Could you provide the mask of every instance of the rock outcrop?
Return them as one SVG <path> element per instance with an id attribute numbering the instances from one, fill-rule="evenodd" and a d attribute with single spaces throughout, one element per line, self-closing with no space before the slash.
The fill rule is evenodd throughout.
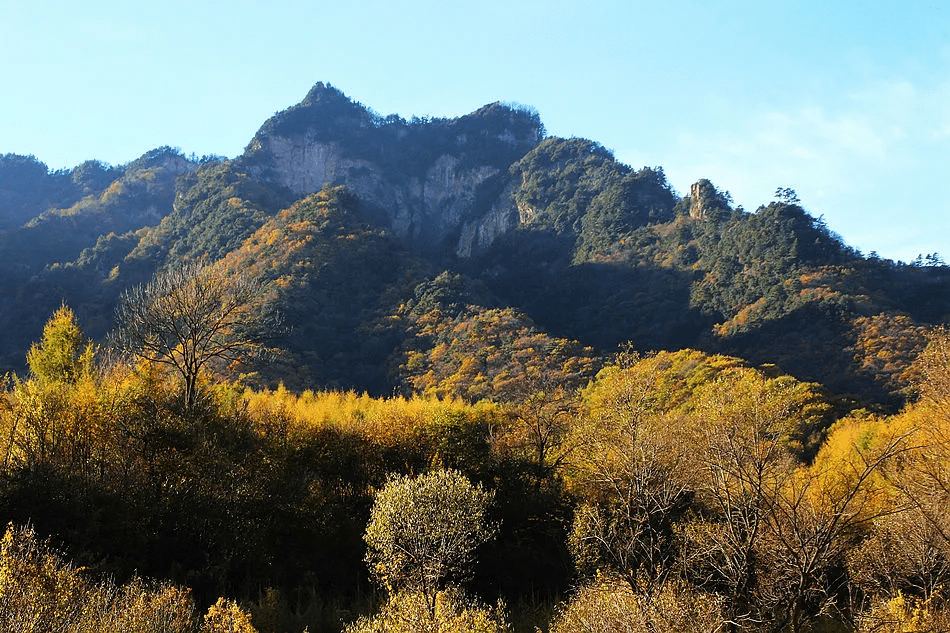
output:
<path id="1" fill-rule="evenodd" d="M 708 179 L 702 179 L 691 185 L 689 197 L 689 216 L 696 220 L 714 220 L 720 217 L 723 213 L 728 211 L 731 205 L 727 193 L 720 192 Z"/>
<path id="2" fill-rule="evenodd" d="M 386 228 L 416 248 L 444 249 L 464 258 L 491 244 L 497 237 L 518 225 L 518 214 L 508 185 L 508 167 L 538 144 L 544 132 L 536 114 L 499 104 L 490 104 L 469 115 L 455 119 L 404 120 L 395 116 L 381 118 L 329 86 L 318 84 L 299 105 L 276 115 L 261 128 L 241 158 L 249 174 L 290 190 L 296 197 L 313 193 L 326 184 L 348 186 L 372 212 L 374 218 L 385 218 Z"/>

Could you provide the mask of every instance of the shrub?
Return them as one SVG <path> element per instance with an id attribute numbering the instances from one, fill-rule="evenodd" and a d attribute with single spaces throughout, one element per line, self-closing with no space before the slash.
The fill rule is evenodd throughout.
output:
<path id="1" fill-rule="evenodd" d="M 377 615 L 361 619 L 345 628 L 344 633 L 505 633 L 509 630 L 501 607 L 487 608 L 467 599 L 457 590 L 438 592 L 432 611 L 425 594 L 419 591 L 408 591 L 393 594 Z"/>
<path id="2" fill-rule="evenodd" d="M 882 600 L 876 604 L 858 619 L 857 633 L 927 633 L 950 630 L 950 610 L 929 600 L 922 601 L 906 597 L 899 591 L 896 596 Z"/>
<path id="3" fill-rule="evenodd" d="M 699 593 L 680 583 L 667 583 L 651 594 L 634 592 L 627 583 L 601 578 L 579 590 L 568 603 L 561 608 L 551 627 L 551 633 L 707 633 L 721 629 L 724 624 L 720 600 L 712 595 Z"/>
<path id="4" fill-rule="evenodd" d="M 212 605 L 204 617 L 204 623 L 200 633 L 258 633 L 251 623 L 251 617 L 234 602 L 220 597 L 216 604 Z"/>

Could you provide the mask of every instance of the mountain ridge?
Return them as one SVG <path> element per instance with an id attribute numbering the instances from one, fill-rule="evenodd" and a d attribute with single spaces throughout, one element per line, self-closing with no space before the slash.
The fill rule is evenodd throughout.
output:
<path id="1" fill-rule="evenodd" d="M 111 327 L 111 311 L 125 289 L 182 260 L 239 261 L 296 291 L 280 292 L 280 308 L 292 316 L 293 333 L 282 342 L 289 360 L 271 367 L 264 379 L 303 388 L 342 387 L 385 393 L 416 383 L 404 355 L 435 353 L 419 347 L 417 313 L 406 312 L 422 296 L 441 297 L 427 306 L 444 313 L 455 291 L 433 293 L 433 282 L 447 272 L 481 288 L 436 322 L 466 333 L 465 319 L 490 323 L 491 310 L 510 308 L 520 315 L 509 319 L 557 339 L 572 340 L 610 354 L 626 342 L 641 350 L 694 348 L 737 355 L 756 363 L 777 363 L 800 378 L 821 382 L 841 397 L 876 406 L 895 407 L 905 400 L 906 368 L 925 342 L 926 330 L 948 319 L 950 274 L 945 266 L 909 265 L 860 255 L 803 208 L 792 190 L 784 189 L 754 213 L 733 206 L 727 193 L 700 179 L 685 197 L 676 195 L 660 167 L 630 168 L 593 140 L 548 137 L 536 111 L 495 102 L 454 119 L 412 119 L 380 115 L 320 82 L 300 102 L 266 120 L 238 158 L 188 158 L 166 146 L 118 168 L 91 160 L 69 171 L 51 172 L 33 157 L 0 156 L 0 250 L 6 282 L 0 306 L 0 321 L 9 333 L 0 347 L 0 365 L 21 372 L 24 354 L 49 315 L 64 301 L 74 308 L 89 334 L 103 340 Z M 315 224 L 299 215 L 319 204 L 335 209 L 337 221 Z M 302 265 L 290 261 L 295 238 L 310 240 Z M 266 234 L 283 235 L 265 249 Z"/>
<path id="2" fill-rule="evenodd" d="M 397 116 L 379 117 L 331 87 L 318 83 L 301 103 L 274 116 L 262 126 L 238 161 L 253 175 L 291 190 L 297 197 L 317 192 L 325 183 L 347 186 L 377 212 L 396 234 L 417 243 L 440 243 L 456 234 L 460 222 L 487 210 L 477 205 L 482 189 L 540 141 L 543 130 L 537 115 L 493 103 L 460 118 L 406 121 Z M 470 252 L 479 245 L 490 242 L 495 232 L 474 230 L 470 223 L 456 247 L 457 252 Z M 512 214 L 510 208 L 496 211 L 495 219 Z"/>

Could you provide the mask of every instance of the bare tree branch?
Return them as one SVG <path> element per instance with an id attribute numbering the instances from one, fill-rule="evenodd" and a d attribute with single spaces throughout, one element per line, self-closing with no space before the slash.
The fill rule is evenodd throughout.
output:
<path id="1" fill-rule="evenodd" d="M 115 348 L 135 358 L 170 366 L 184 380 L 184 398 L 186 408 L 194 407 L 199 395 L 199 381 L 202 375 L 214 366 L 225 368 L 236 363 L 247 362 L 267 349 L 263 344 L 268 330 L 274 330 L 279 323 L 264 310 L 268 298 L 266 285 L 243 274 L 226 275 L 214 267 L 197 263 L 190 263 L 160 273 L 146 284 L 137 286 L 125 292 L 116 313 Z"/>

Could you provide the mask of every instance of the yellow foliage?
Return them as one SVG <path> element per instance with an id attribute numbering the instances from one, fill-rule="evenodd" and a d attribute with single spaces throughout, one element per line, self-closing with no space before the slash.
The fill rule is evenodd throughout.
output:
<path id="1" fill-rule="evenodd" d="M 115 180 L 103 193 L 100 198 L 102 203 L 106 204 L 114 202 L 127 191 L 126 185 L 120 180 Z"/>
<path id="2" fill-rule="evenodd" d="M 717 355 L 710 355 L 687 349 L 676 352 L 660 352 L 644 357 L 635 356 L 624 363 L 609 366 L 601 370 L 594 381 L 584 392 L 584 397 L 593 417 L 624 415 L 634 410 L 645 413 L 657 413 L 670 412 L 688 401 L 697 387 L 710 381 L 721 372 L 731 367 L 737 367 L 743 364 L 740 359 Z"/>
<path id="3" fill-rule="evenodd" d="M 714 378 L 696 386 L 689 399 L 684 402 L 682 409 L 689 417 L 699 420 L 707 435 L 714 429 L 762 433 L 768 438 L 800 454 L 806 452 L 817 444 L 819 438 L 817 434 L 830 408 L 817 391 L 817 385 L 800 382 L 788 376 L 769 377 L 757 369 L 735 366 L 722 369 Z"/>
<path id="4" fill-rule="evenodd" d="M 609 458 L 612 450 L 620 451 L 616 459 L 625 460 L 630 448 L 626 440 L 639 434 L 653 442 L 665 436 L 672 447 L 682 446 L 700 467 L 704 452 L 717 435 L 760 437 L 789 449 L 800 451 L 815 439 L 811 436 L 823 422 L 829 408 L 811 384 L 797 381 L 787 376 L 769 377 L 761 371 L 745 366 L 740 359 L 688 350 L 624 359 L 622 363 L 604 368 L 582 395 L 589 414 L 572 425 L 573 445 L 586 447 L 575 455 L 575 464 L 583 469 L 585 460 Z"/>
<path id="5" fill-rule="evenodd" d="M 203 625 L 199 633 L 258 633 L 251 623 L 251 616 L 240 608 L 235 602 L 220 597 L 216 604 L 212 605 L 204 617 Z"/>
<path id="6" fill-rule="evenodd" d="M 265 241 L 265 246 L 271 246 L 280 241 L 284 237 L 282 232 L 278 229 L 273 229 L 268 235 Z"/>
<path id="7" fill-rule="evenodd" d="M 400 369 L 416 392 L 437 396 L 461 396 L 472 402 L 486 398 L 502 401 L 514 401 L 528 396 L 540 382 L 557 383 L 572 391 L 587 382 L 596 367 L 592 350 L 572 341 L 557 339 L 536 330 L 529 318 L 513 309 L 477 309 L 470 305 L 469 311 L 453 318 L 438 309 L 432 309 L 421 315 L 410 313 L 408 317 L 415 331 L 418 349 L 406 351 L 406 362 Z"/>
<path id="8" fill-rule="evenodd" d="M 120 588 L 107 583 L 96 584 L 85 578 L 81 570 L 74 567 L 46 543 L 39 540 L 31 528 L 16 528 L 10 525 L 0 543 L 0 629 L 6 633 L 43 633 L 55 631 L 67 631 L 71 633 L 144 633 L 155 631 L 166 633 L 192 633 L 194 617 L 192 600 L 188 591 L 169 585 L 148 585 L 138 578 Z M 254 633 L 246 629 L 213 629 L 214 633 L 229 631 Z"/>
<path id="9" fill-rule="evenodd" d="M 857 464 L 863 457 L 870 458 L 885 444 L 889 443 L 905 430 L 902 425 L 895 423 L 898 417 L 886 418 L 859 412 L 835 423 L 829 430 L 826 438 L 815 459 L 815 464 L 826 464 L 828 468 L 836 468 L 844 464 Z"/>
<path id="10" fill-rule="evenodd" d="M 297 396 L 281 387 L 276 390 L 253 391 L 248 389 L 244 395 L 250 415 L 266 427 L 267 421 L 282 418 L 289 422 L 290 433 L 303 434 L 327 428 L 355 434 L 383 447 L 394 447 L 411 445 L 427 432 L 433 420 L 452 419 L 499 415 L 497 406 L 487 402 L 470 405 L 459 399 L 446 399 L 415 397 L 374 398 L 364 393 L 335 391 L 314 393 L 309 390 Z"/>
<path id="11" fill-rule="evenodd" d="M 725 625 L 721 602 L 715 595 L 698 593 L 681 583 L 666 583 L 653 595 L 635 593 L 627 584 L 604 579 L 599 579 L 593 583 L 582 588 L 560 610 L 551 627 L 551 633 L 705 633 L 722 629 Z"/>
<path id="12" fill-rule="evenodd" d="M 928 601 L 922 601 L 906 597 L 898 591 L 897 595 L 874 605 L 869 611 L 858 618 L 858 633 L 935 633 L 950 630 L 950 611 L 944 606 L 937 606 Z"/>
<path id="13" fill-rule="evenodd" d="M 134 579 L 129 584 L 118 588 L 104 587 L 107 598 L 111 594 L 111 600 L 97 608 L 99 615 L 94 618 L 88 629 L 78 630 L 91 633 L 150 633 L 155 630 L 171 633 L 189 633 L 193 632 L 194 606 L 189 590 L 168 584 L 150 585 L 139 579 Z"/>
<path id="14" fill-rule="evenodd" d="M 853 353 L 854 360 L 866 373 L 872 373 L 890 389 L 895 391 L 904 388 L 918 378 L 917 371 L 910 367 L 915 358 L 924 350 L 927 342 L 926 328 L 914 323 L 913 319 L 905 315 L 890 315 L 884 313 L 873 316 L 861 317 L 854 320 L 853 325 L 857 341 L 845 351 Z"/>
<path id="15" fill-rule="evenodd" d="M 10 525 L 0 543 L 0 630 L 31 632 L 62 630 L 82 618 L 85 594 L 89 591 L 89 586 L 76 569 L 64 561 L 47 545 L 38 541 L 31 528 L 16 529 Z"/>
<path id="16" fill-rule="evenodd" d="M 27 355 L 27 361 L 33 377 L 43 382 L 63 381 L 72 382 L 91 375 L 95 349 L 91 343 L 85 343 L 83 333 L 77 324 L 73 311 L 63 304 L 52 316 L 44 326 L 43 338 L 39 344 L 33 343 Z"/>
<path id="17" fill-rule="evenodd" d="M 362 618 L 344 628 L 344 633 L 504 633 L 510 630 L 505 621 L 504 611 L 501 605 L 495 608 L 487 608 L 467 599 L 456 590 L 439 592 L 432 609 L 422 592 L 402 592 L 394 594 L 376 616 Z"/>
<path id="18" fill-rule="evenodd" d="M 13 391 L 6 394 L 6 405 L 0 413 L 0 435 L 3 439 L 0 449 L 0 463 L 6 467 L 35 466 L 41 464 L 53 464 L 70 473 L 87 474 L 96 470 L 96 466 L 108 458 L 110 437 L 116 429 L 111 419 L 116 407 L 123 405 L 107 388 L 98 383 L 87 373 L 75 382 L 49 381 L 32 379 L 15 385 Z"/>

